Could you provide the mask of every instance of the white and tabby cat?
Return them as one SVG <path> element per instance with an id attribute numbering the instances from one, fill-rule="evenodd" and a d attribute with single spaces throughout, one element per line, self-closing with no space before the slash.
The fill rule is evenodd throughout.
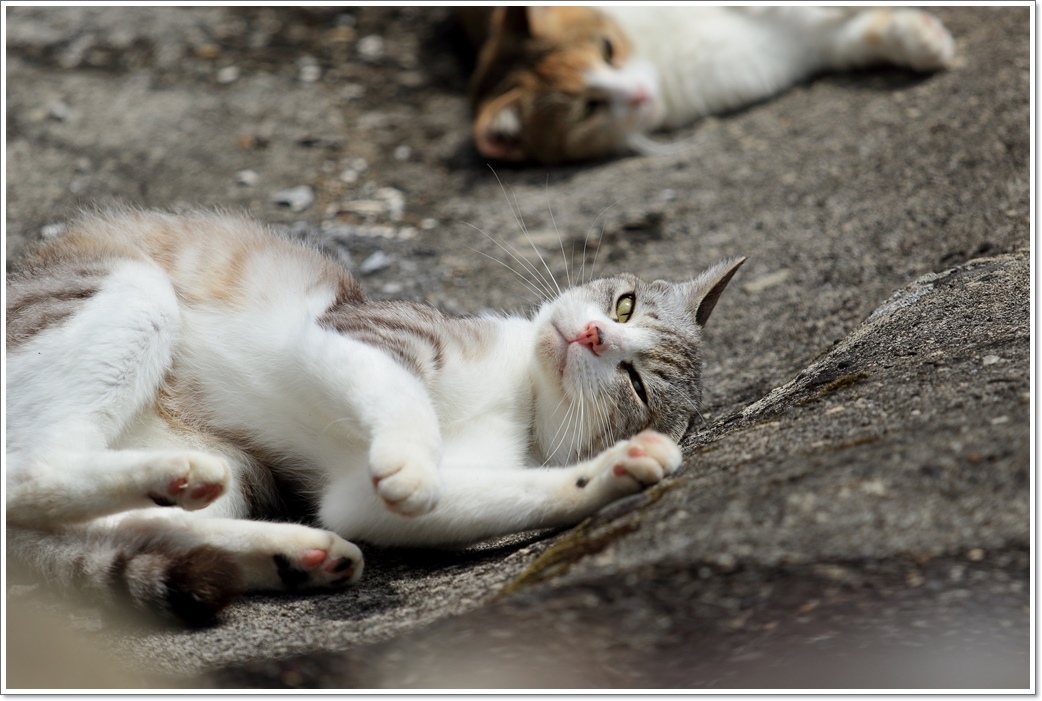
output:
<path id="1" fill-rule="evenodd" d="M 816 74 L 886 63 L 921 71 L 934 71 L 950 65 L 956 49 L 952 37 L 936 18 L 927 13 L 905 8 L 861 9 L 812 7 L 548 7 L 470 8 L 458 10 L 462 25 L 480 52 L 470 88 L 475 111 L 474 139 L 479 152 L 488 158 L 555 163 L 601 157 L 630 149 L 646 153 L 666 151 L 647 137 L 647 132 L 684 126 L 704 116 L 742 107 L 776 94 Z"/>
<path id="2" fill-rule="evenodd" d="M 701 396 L 700 332 L 724 287 L 744 259 L 725 260 L 688 283 L 645 282 L 626 274 L 571 288 L 541 307 L 534 317 L 453 318 L 420 303 L 368 301 L 348 271 L 311 247 L 274 235 L 255 223 L 231 216 L 123 211 L 83 216 L 62 238 L 39 249 L 7 283 L 7 552 L 55 583 L 95 592 L 101 599 L 121 596 L 190 621 L 205 621 L 240 591 L 339 586 L 355 581 L 362 573 L 362 554 L 347 538 L 382 544 L 424 545 L 466 543 L 500 534 L 574 524 L 610 502 L 663 479 L 681 463 L 677 443 L 690 427 Z M 288 492 L 303 498 L 319 527 L 257 520 L 272 515 Z"/>

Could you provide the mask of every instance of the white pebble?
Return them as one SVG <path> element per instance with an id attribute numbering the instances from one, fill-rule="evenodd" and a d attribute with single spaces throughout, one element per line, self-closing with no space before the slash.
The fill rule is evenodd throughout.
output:
<path id="1" fill-rule="evenodd" d="M 61 223 L 45 225 L 40 231 L 41 237 L 45 239 L 52 239 L 62 234 L 66 229 L 65 225 Z"/>
<path id="2" fill-rule="evenodd" d="M 240 76 L 240 69 L 236 66 L 227 66 L 218 70 L 216 77 L 217 82 L 221 84 L 228 84 L 237 80 Z"/>
<path id="3" fill-rule="evenodd" d="M 254 187 L 259 181 L 259 175 L 256 171 L 249 169 L 246 169 L 236 172 L 236 182 L 240 185 L 248 187 Z"/>
<path id="4" fill-rule="evenodd" d="M 409 159 L 411 155 L 411 148 L 407 145 L 402 145 L 395 148 L 394 153 L 394 158 L 400 161 L 404 161 Z"/>
<path id="5" fill-rule="evenodd" d="M 992 365 L 1000 362 L 1001 358 L 995 355 L 986 355 L 982 361 L 984 366 Z"/>
<path id="6" fill-rule="evenodd" d="M 361 274 L 368 275 L 381 271 L 390 267 L 394 261 L 394 258 L 382 251 L 377 251 L 368 257 L 363 262 L 360 267 Z"/>
<path id="7" fill-rule="evenodd" d="M 291 211 L 298 212 L 308 208 L 314 202 L 314 190 L 309 186 L 303 185 L 297 187 L 284 190 L 278 192 L 272 197 L 272 201 L 279 205 L 291 207 Z"/>
<path id="8" fill-rule="evenodd" d="M 384 51 L 384 40 L 379 35 L 369 35 L 359 40 L 357 46 L 358 53 L 363 60 L 370 61 L 376 61 L 383 57 Z"/>

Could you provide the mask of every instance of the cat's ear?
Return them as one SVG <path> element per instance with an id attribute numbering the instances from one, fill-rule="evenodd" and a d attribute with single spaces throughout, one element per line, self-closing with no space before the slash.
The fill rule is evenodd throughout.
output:
<path id="1" fill-rule="evenodd" d="M 474 140 L 478 151 L 484 157 L 506 161 L 518 161 L 524 159 L 524 151 L 521 138 L 522 132 L 522 124 L 519 106 L 521 95 L 520 89 L 515 89 L 480 104 L 474 123 Z"/>
<path id="2" fill-rule="evenodd" d="M 682 285 L 682 291 L 686 298 L 687 305 L 698 325 L 704 327 L 720 296 L 735 273 L 746 260 L 744 256 L 722 261 L 706 270 L 693 280 Z"/>
<path id="3" fill-rule="evenodd" d="M 524 39 L 532 37 L 531 25 L 529 12 L 531 8 L 520 6 L 497 7 L 493 12 L 490 22 L 491 34 L 510 35 Z"/>

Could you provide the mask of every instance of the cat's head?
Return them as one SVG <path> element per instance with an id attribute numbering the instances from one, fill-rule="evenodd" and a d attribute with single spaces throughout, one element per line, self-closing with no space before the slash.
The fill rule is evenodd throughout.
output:
<path id="1" fill-rule="evenodd" d="M 570 289 L 541 308 L 536 318 L 538 329 L 534 371 L 537 386 L 535 430 L 537 449 L 549 464 L 562 464 L 593 456 L 604 449 L 649 427 L 680 440 L 698 418 L 702 392 L 701 331 L 723 290 L 745 258 L 722 261 L 687 283 L 646 282 L 627 274 L 604 278 Z"/>
<path id="2" fill-rule="evenodd" d="M 649 61 L 633 57 L 631 44 L 614 20 L 592 7 L 498 7 L 491 15 L 488 38 L 481 50 L 471 84 L 471 96 L 475 111 L 473 130 L 476 149 L 485 157 L 501 160 L 555 163 L 596 158 L 625 150 L 632 136 L 647 130 L 660 121 L 663 111 L 657 72 Z"/>

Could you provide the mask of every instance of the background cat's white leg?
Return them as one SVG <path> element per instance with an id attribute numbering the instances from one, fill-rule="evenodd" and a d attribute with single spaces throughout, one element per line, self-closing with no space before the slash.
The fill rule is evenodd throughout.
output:
<path id="1" fill-rule="evenodd" d="M 887 63 L 920 71 L 935 71 L 949 66 L 955 54 L 954 39 L 937 18 L 920 10 L 900 8 L 885 8 L 859 12 L 841 24 L 833 33 L 829 48 L 829 67 L 837 69 L 855 68 L 881 63 Z"/>
<path id="2" fill-rule="evenodd" d="M 8 355 L 7 459 L 6 498 L 8 523 L 40 527 L 81 520 L 148 504 L 150 500 L 177 503 L 188 509 L 206 505 L 221 493 L 228 478 L 228 466 L 222 458 L 189 451 L 139 452 L 110 450 L 112 444 L 137 414 L 155 400 L 155 393 L 170 365 L 179 322 L 177 298 L 165 274 L 155 266 L 127 261 L 116 263 L 95 294 L 70 317 L 34 337 Z"/>
<path id="3" fill-rule="evenodd" d="M 365 490 L 366 485 L 355 476 L 348 475 L 334 482 L 323 497 L 319 518 L 324 526 L 346 537 L 384 545 L 430 545 L 466 543 L 497 535 L 534 529 L 573 525 L 609 503 L 659 481 L 680 465 L 681 451 L 667 436 L 651 431 L 645 431 L 632 439 L 622 442 L 590 460 L 567 468 L 513 468 L 444 466 L 445 490 L 440 507 L 428 515 L 408 519 L 388 513 Z"/>

